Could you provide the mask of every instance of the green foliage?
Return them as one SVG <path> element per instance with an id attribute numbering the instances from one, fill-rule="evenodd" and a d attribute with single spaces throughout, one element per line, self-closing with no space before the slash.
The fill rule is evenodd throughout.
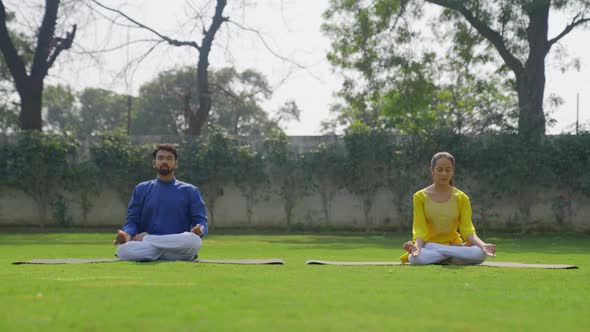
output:
<path id="1" fill-rule="evenodd" d="M 270 187 L 270 180 L 265 170 L 265 165 L 264 160 L 261 155 L 252 152 L 250 147 L 246 146 L 240 146 L 235 153 L 235 166 L 233 170 L 233 181 L 242 194 L 246 201 L 246 215 L 248 224 L 252 224 L 253 212 L 254 206 L 259 202 L 268 198 Z"/>
<path id="2" fill-rule="evenodd" d="M 128 96 L 118 94 L 114 92 L 102 89 L 94 88 L 87 88 L 79 95 L 80 109 L 80 119 L 81 121 L 79 135 L 84 136 L 95 135 L 104 132 L 126 129 L 128 106 Z"/>
<path id="3" fill-rule="evenodd" d="M 179 148 L 183 154 L 188 154 L 187 159 L 183 164 L 184 165 L 179 174 L 189 181 L 194 181 L 203 193 L 209 215 L 209 220 L 211 225 L 215 225 L 215 204 L 219 197 L 223 196 L 225 186 L 232 182 L 235 162 L 235 156 L 238 146 L 237 140 L 219 130 L 213 130 L 206 139 L 200 142 L 188 140 Z"/>
<path id="4" fill-rule="evenodd" d="M 45 111 L 47 115 L 47 123 L 52 131 L 67 131 L 75 133 L 79 131 L 80 121 L 77 108 L 75 108 L 76 98 L 75 94 L 69 86 L 55 85 L 57 86 L 48 86 L 44 88 L 43 97 L 43 103 Z"/>
<path id="5" fill-rule="evenodd" d="M 16 17 L 14 12 L 8 11 L 6 13 L 6 21 L 8 30 L 8 34 L 18 52 L 21 56 L 27 67 L 32 63 L 34 54 L 34 40 L 30 37 L 19 31 L 18 23 L 16 21 Z M 8 81 L 12 80 L 10 72 L 7 65 L 6 65 L 4 56 L 0 56 L 0 81 Z"/>
<path id="6" fill-rule="evenodd" d="M 233 67 L 209 71 L 209 80 L 212 102 L 212 106 L 207 125 L 215 130 L 221 128 L 227 133 L 233 136 L 261 136 L 267 131 L 278 126 L 275 121 L 271 120 L 260 104 L 271 96 L 272 91 L 264 75 L 252 70 L 246 70 L 240 73 Z M 173 135 L 184 133 L 188 125 L 188 117 L 190 112 L 195 112 L 198 105 L 196 86 L 196 69 L 191 67 L 185 67 L 159 73 L 157 78 L 143 85 L 140 89 L 137 110 L 132 123 L 132 132 L 136 134 Z"/>
<path id="7" fill-rule="evenodd" d="M 386 123 L 391 131 L 411 134 L 427 134 L 442 128 L 461 134 L 479 134 L 493 132 L 514 133 L 518 124 L 518 133 L 532 145 L 544 136 L 547 121 L 543 109 L 545 58 L 555 43 L 572 31 L 586 25 L 588 1 L 476 1 L 332 0 L 324 15 L 323 32 L 333 41 L 327 58 L 345 77 L 340 93 L 343 103 L 335 122 L 348 125 L 358 120 L 371 127 L 380 127 L 379 114 L 390 119 Z M 547 34 L 549 15 L 564 14 L 571 23 L 552 40 Z"/>
<path id="8" fill-rule="evenodd" d="M 54 198 L 65 189 L 64 182 L 75 162 L 78 143 L 72 136 L 57 134 L 45 134 L 35 131 L 22 133 L 13 150 L 13 158 L 5 166 L 7 171 L 6 175 L 9 185 L 21 190 L 32 198 L 38 204 L 40 225 L 44 226 L 47 222 L 47 211 Z"/>
<path id="9" fill-rule="evenodd" d="M 345 171 L 341 169 L 345 164 L 345 158 L 343 153 L 338 148 L 337 144 L 321 144 L 317 149 L 305 154 L 305 165 L 307 172 L 311 175 L 310 179 L 313 186 L 313 191 L 318 193 L 320 197 L 326 226 L 330 224 L 331 216 L 332 203 L 339 188 L 340 176 Z"/>
<path id="10" fill-rule="evenodd" d="M 130 143 L 128 137 L 121 132 L 111 132 L 100 135 L 101 141 L 99 145 L 91 147 L 91 160 L 98 169 L 98 173 L 100 180 L 100 186 L 102 190 L 107 188 L 112 189 L 118 194 L 123 205 L 127 206 L 135 187 L 138 183 L 154 177 L 153 170 L 149 167 L 152 158 L 150 148 L 138 146 Z"/>
<path id="11" fill-rule="evenodd" d="M 95 163 L 91 161 L 80 161 L 72 167 L 66 183 L 68 191 L 75 193 L 75 198 L 81 209 L 84 223 L 87 223 L 87 218 L 94 205 L 94 201 L 100 190 L 106 188 L 101 185 L 101 173 Z"/>
<path id="12" fill-rule="evenodd" d="M 18 132 L 20 128 L 19 129 L 18 111 L 18 107 L 10 102 L 5 96 L 0 96 L 0 133 L 4 134 Z"/>
<path id="13" fill-rule="evenodd" d="M 258 72 L 249 69 L 239 72 L 233 67 L 211 70 L 210 77 L 210 83 L 212 94 L 212 108 L 209 120 L 209 125 L 223 128 L 229 134 L 233 136 L 264 136 L 266 132 L 277 127 L 277 123 L 269 118 L 268 114 L 260 105 L 272 95 L 272 90 L 265 76 Z"/>
<path id="14" fill-rule="evenodd" d="M 269 173 L 273 187 L 277 196 L 281 198 L 285 215 L 287 225 L 290 229 L 297 226 L 293 224 L 293 211 L 298 201 L 311 192 L 309 175 L 304 166 L 305 162 L 303 156 L 290 151 L 288 146 L 287 137 L 282 131 L 275 131 L 265 138 L 264 145 L 264 155 L 265 159 L 268 163 Z"/>
<path id="15" fill-rule="evenodd" d="M 73 219 L 69 212 L 69 208 L 68 203 L 63 194 L 60 193 L 56 195 L 51 203 L 52 213 L 53 217 L 59 227 L 69 227 L 73 224 Z"/>
<path id="16" fill-rule="evenodd" d="M 365 227 L 370 228 L 373 223 L 371 212 L 378 191 L 382 188 L 386 178 L 388 166 L 392 157 L 392 152 L 390 142 L 390 137 L 383 131 L 372 129 L 361 123 L 356 123 L 350 127 L 344 136 L 347 152 L 347 157 L 344 164 L 342 177 L 342 185 L 351 193 L 355 195 L 361 200 L 363 211 Z"/>
<path id="17" fill-rule="evenodd" d="M 183 132 L 187 128 L 188 118 L 188 112 L 193 111 L 198 103 L 196 99 L 196 69 L 192 68 L 183 68 L 178 70 L 165 71 L 158 74 L 158 77 L 140 87 L 137 110 L 137 113 L 132 120 L 131 132 L 135 134 L 152 135 L 176 135 Z"/>
<path id="18" fill-rule="evenodd" d="M 341 141 L 320 146 L 304 155 L 292 150 L 284 133 L 276 130 L 266 137 L 262 154 L 253 152 L 249 146 L 242 146 L 223 130 L 210 131 L 209 136 L 196 139 L 187 136 L 179 147 L 179 167 L 176 173 L 180 180 L 195 184 L 202 190 L 211 219 L 214 225 L 216 203 L 226 188 L 236 185 L 246 201 L 245 217 L 250 225 L 253 221 L 254 207 L 260 202 L 268 200 L 271 194 L 281 199 L 287 227 L 291 230 L 303 229 L 309 225 L 294 218 L 294 213 L 301 199 L 315 192 L 321 201 L 324 223 L 329 226 L 334 198 L 340 190 L 345 190 L 357 197 L 361 203 L 364 219 L 361 225 L 369 230 L 376 225 L 371 214 L 377 193 L 382 189 L 390 192 L 400 225 L 386 225 L 391 229 L 408 229 L 411 224 L 411 194 L 430 184 L 430 157 L 438 151 L 450 151 L 457 159 L 455 183 L 472 198 L 474 218 L 477 228 L 484 231 L 497 229 L 527 232 L 558 227 L 572 228 L 571 218 L 576 214 L 577 202 L 590 197 L 590 135 L 550 137 L 533 145 L 526 145 L 515 135 L 466 136 L 442 132 L 419 136 L 394 136 L 385 130 L 375 129 L 358 122 L 349 128 Z M 136 184 L 154 178 L 151 162 L 151 148 L 134 145 L 122 132 L 104 133 L 97 144 L 90 147 L 90 160 L 80 160 L 76 153 L 79 144 L 70 135 L 31 133 L 26 132 L 11 144 L 9 139 L 1 145 L 0 153 L 11 158 L 2 158 L 0 169 L 5 175 L 0 182 L 0 186 L 16 188 L 30 196 L 38 206 L 41 224 L 46 225 L 50 211 L 58 224 L 65 226 L 73 223 L 72 206 L 79 204 L 84 222 L 93 207 L 93 198 L 103 191 L 110 190 L 117 193 L 123 205 L 127 205 Z M 532 218 L 532 209 L 538 206 L 550 207 L 555 223 L 551 225 Z M 498 207 L 509 201 L 517 206 L 513 211 L 498 211 Z M 540 193 L 551 193 L 548 198 Z"/>
<path id="19" fill-rule="evenodd" d="M 550 152 L 550 166 L 556 175 L 552 182 L 561 184 L 569 190 L 564 194 L 581 194 L 586 196 L 590 196 L 590 172 L 587 171 L 590 169 L 590 134 L 578 135 L 580 136 L 566 135 L 561 135 L 552 140 L 552 149 Z"/>

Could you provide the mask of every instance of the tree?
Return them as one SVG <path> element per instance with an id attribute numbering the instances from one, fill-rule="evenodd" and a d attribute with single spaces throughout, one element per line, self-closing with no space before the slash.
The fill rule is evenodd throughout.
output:
<path id="1" fill-rule="evenodd" d="M 12 177 L 12 185 L 31 197 L 37 205 L 39 213 L 40 226 L 44 227 L 47 223 L 47 213 L 52 201 L 59 196 L 66 187 L 65 180 L 74 166 L 78 144 L 72 136 L 62 135 L 45 134 L 35 131 L 31 131 L 21 135 L 14 151 L 14 155 L 7 169 L 16 170 Z"/>
<path id="2" fill-rule="evenodd" d="M 14 101 L 15 88 L 11 78 L 11 74 L 6 64 L 4 57 L 0 55 L 0 131 L 3 133 L 13 132 L 18 130 L 19 126 L 18 116 L 19 112 L 19 105 Z M 27 36 L 22 33 L 9 29 L 8 33 L 9 33 L 19 54 L 22 54 L 24 60 L 27 65 L 31 63 L 33 57 L 32 42 Z M 6 22 L 9 25 L 15 21 L 15 15 L 10 12 L 6 12 Z"/>
<path id="3" fill-rule="evenodd" d="M 251 151 L 250 146 L 240 146 L 235 153 L 235 163 L 233 181 L 242 194 L 246 201 L 246 210 L 247 222 L 249 225 L 252 223 L 254 206 L 260 201 L 265 199 L 268 200 L 268 193 L 270 185 L 270 180 L 265 171 L 265 164 L 262 156 Z"/>
<path id="4" fill-rule="evenodd" d="M 128 108 L 128 97 L 111 91 L 97 88 L 87 88 L 79 95 L 80 111 L 80 121 L 81 121 L 79 133 L 82 137 L 108 131 L 121 130 L 125 128 Z"/>
<path id="5" fill-rule="evenodd" d="M 140 87 L 137 105 L 137 114 L 133 118 L 131 125 L 131 132 L 137 135 L 179 135 L 187 126 L 188 115 L 196 101 L 194 94 L 194 70 L 187 68 L 180 68 L 182 69 L 165 71 L 158 74 L 158 77 L 144 84 Z"/>
<path id="6" fill-rule="evenodd" d="M 213 130 L 205 140 L 196 140 L 189 136 L 179 148 L 182 158 L 178 161 L 183 167 L 179 168 L 178 175 L 190 183 L 195 183 L 202 190 L 209 216 L 211 226 L 215 226 L 215 204 L 220 197 L 224 195 L 224 188 L 232 181 L 235 162 L 235 156 L 237 148 L 237 141 L 233 138 L 219 130 Z"/>
<path id="7" fill-rule="evenodd" d="M 188 134 L 195 136 L 199 136 L 207 123 L 211 107 L 211 94 L 209 88 L 209 76 L 208 78 L 209 57 L 215 36 L 222 24 L 228 21 L 228 17 L 223 16 L 223 12 L 227 4 L 227 0 L 216 0 L 214 14 L 208 27 L 202 30 L 203 33 L 200 44 L 194 41 L 181 41 L 164 35 L 132 18 L 128 15 L 119 10 L 108 7 L 97 1 L 91 0 L 99 7 L 123 17 L 136 27 L 142 28 L 156 35 L 159 39 L 158 43 L 165 42 L 171 45 L 183 47 L 187 46 L 195 49 L 198 53 L 197 69 L 195 87 L 196 85 L 196 97 L 198 101 L 198 106 L 190 111 L 188 115 Z"/>
<path id="8" fill-rule="evenodd" d="M 199 21 L 191 29 L 181 28 L 181 31 L 191 35 L 193 31 L 201 31 L 200 42 L 193 40 L 192 36 L 181 40 L 165 35 L 153 28 L 133 18 L 120 10 L 106 6 L 97 0 L 91 0 L 99 10 L 105 10 L 115 14 L 115 18 L 107 17 L 115 24 L 120 16 L 130 23 L 131 27 L 141 29 L 156 37 L 155 39 L 130 41 L 125 45 L 137 42 L 153 42 L 152 47 L 144 54 L 136 59 L 139 63 L 160 44 L 167 44 L 178 47 L 189 47 L 197 51 L 198 55 L 194 84 L 194 93 L 187 95 L 186 100 L 194 99 L 197 103 L 189 107 L 185 107 L 187 121 L 185 133 L 192 136 L 198 136 L 206 129 L 209 119 L 214 111 L 214 96 L 216 92 L 210 89 L 220 88 L 211 84 L 212 80 L 209 76 L 209 57 L 211 53 L 214 40 L 222 27 L 230 23 L 239 29 L 256 35 L 262 42 L 265 48 L 275 56 L 285 62 L 289 62 L 299 68 L 306 69 L 293 61 L 278 54 L 270 48 L 260 32 L 231 20 L 228 16 L 223 16 L 228 0 L 209 1 L 198 10 L 188 3 L 188 5 L 194 14 L 189 20 Z M 259 86 L 263 83 L 266 84 L 265 80 L 256 80 L 257 73 L 246 71 L 237 75 L 240 80 L 250 80 L 242 82 L 247 86 Z M 209 9 L 213 14 L 210 20 L 205 19 L 207 8 L 214 3 L 214 8 Z M 235 118 L 239 120 L 242 116 L 241 110 Z M 287 108 L 293 111 L 292 105 L 296 105 L 292 102 Z M 237 4 L 241 9 L 246 3 Z M 246 104 L 244 106 L 249 107 L 254 105 Z M 204 26 L 207 20 L 209 25 Z M 254 112 L 259 115 L 264 113 Z M 129 62 L 128 66 L 133 65 Z M 197 27 L 200 23 L 201 27 Z"/>
<path id="9" fill-rule="evenodd" d="M 21 129 L 42 131 L 42 115 L 41 117 L 44 80 L 49 70 L 61 52 L 71 47 L 76 33 L 76 25 L 73 26 L 71 31 L 66 33 L 66 37 L 56 37 L 55 33 L 60 5 L 60 0 L 46 0 L 44 13 L 42 22 L 36 34 L 37 41 L 29 74 L 27 70 L 26 55 L 20 54 L 10 33 L 7 25 L 8 17 L 3 1 L 0 1 L 0 50 L 4 56 L 6 64 L 10 72 L 15 86 L 20 98 L 20 112 L 19 119 Z"/>
<path id="10" fill-rule="evenodd" d="M 46 125 L 50 130 L 59 131 L 64 131 L 69 130 L 75 132 L 78 130 L 80 123 L 79 110 L 75 107 L 76 99 L 76 95 L 69 86 L 55 85 L 57 86 L 46 86 L 43 97 L 43 101 L 46 117 Z"/>
<path id="11" fill-rule="evenodd" d="M 326 225 L 331 224 L 331 213 L 333 201 L 338 191 L 338 183 L 343 172 L 339 167 L 345 164 L 345 160 L 335 144 L 320 144 L 316 149 L 310 152 L 305 155 L 306 166 L 310 168 L 311 180 L 314 186 L 314 190 L 319 194 L 321 201 L 322 208 Z"/>
<path id="12" fill-rule="evenodd" d="M 127 207 L 135 187 L 140 182 L 153 177 L 153 168 L 149 167 L 152 157 L 151 152 L 151 147 L 134 145 L 130 143 L 129 137 L 121 131 L 105 132 L 100 134 L 101 141 L 99 145 L 92 146 L 90 149 L 91 160 L 99 172 L 95 175 L 100 179 L 98 191 L 108 188 L 116 192 L 123 206 Z M 90 190 L 94 184 L 90 183 L 84 183 L 79 185 L 84 187 L 79 190 Z M 86 172 L 91 173 L 93 169 L 88 169 L 80 172 Z"/>
<path id="13" fill-rule="evenodd" d="M 231 136 L 261 136 L 270 129 L 276 127 L 276 123 L 269 118 L 268 113 L 264 110 L 260 104 L 271 96 L 273 92 L 270 87 L 266 78 L 263 74 L 252 70 L 245 70 L 241 72 L 236 71 L 235 68 L 228 67 L 215 71 L 211 71 L 212 100 L 213 104 L 210 119 L 210 124 L 224 128 Z"/>
<path id="14" fill-rule="evenodd" d="M 590 5 L 586 0 L 570 1 L 550 0 L 504 1 L 498 4 L 488 2 L 472 1 L 440 0 L 426 0 L 431 3 L 445 8 L 443 14 L 452 17 L 461 17 L 465 20 L 496 49 L 504 63 L 515 76 L 515 89 L 518 95 L 519 107 L 519 118 L 518 122 L 519 134 L 528 141 L 536 140 L 545 135 L 546 121 L 543 109 L 545 82 L 545 60 L 552 47 L 575 28 L 585 24 L 590 21 L 590 17 L 587 12 Z M 569 24 L 556 36 L 552 38 L 548 37 L 549 17 L 551 10 L 572 10 L 576 13 Z M 527 17 L 528 22 L 522 18 Z"/>
<path id="15" fill-rule="evenodd" d="M 375 202 L 375 198 L 379 190 L 383 187 L 391 157 L 391 150 L 387 134 L 380 130 L 371 128 L 361 123 L 356 123 L 349 128 L 345 134 L 344 139 L 347 151 L 347 157 L 342 170 L 344 172 L 341 176 L 344 187 L 351 193 L 356 196 L 361 200 L 363 216 L 366 229 L 370 229 L 373 224 L 373 220 L 371 216 L 371 211 Z"/>
<path id="16" fill-rule="evenodd" d="M 293 212 L 298 201 L 300 200 L 310 192 L 310 180 L 303 166 L 301 156 L 290 151 L 287 140 L 287 136 L 281 131 L 274 131 L 264 139 L 264 157 L 268 162 L 269 174 L 277 195 L 281 198 L 286 219 L 287 227 L 292 228 Z"/>
<path id="17" fill-rule="evenodd" d="M 237 71 L 233 68 L 229 67 L 216 70 L 210 69 L 209 80 L 212 102 L 208 126 L 212 127 L 221 128 L 227 133 L 235 137 L 240 136 L 261 136 L 271 128 L 279 126 L 260 105 L 262 101 L 269 98 L 272 92 L 264 75 L 252 70 Z M 157 78 L 141 86 L 138 101 L 138 112 L 132 123 L 132 132 L 145 134 L 174 135 L 187 132 L 188 127 L 189 115 L 198 104 L 198 99 L 195 82 L 196 69 L 190 67 L 164 71 L 159 74 Z"/>
<path id="18" fill-rule="evenodd" d="M 477 41 L 480 53 L 485 53 L 487 49 L 494 49 L 501 63 L 500 71 L 510 71 L 514 76 L 511 86 L 518 98 L 518 133 L 527 142 L 537 142 L 545 133 L 546 121 L 543 108 L 545 81 L 545 60 L 551 48 L 574 29 L 587 23 L 590 19 L 587 12 L 589 5 L 586 0 L 568 1 L 532 0 L 521 1 L 511 0 L 498 2 L 445 0 L 425 0 L 430 4 L 437 5 L 443 9 L 437 24 L 451 23 L 448 33 L 456 37 L 465 31 L 465 27 L 472 27 L 480 37 Z M 378 0 L 366 5 L 366 1 L 354 1 L 332 0 L 330 8 L 325 15 L 328 22 L 323 28 L 334 40 L 330 59 L 334 64 L 343 68 L 351 68 L 360 72 L 369 85 L 377 83 L 384 76 L 375 63 L 390 68 L 406 64 L 416 58 L 420 51 L 416 43 L 420 32 L 412 27 L 424 15 L 426 7 L 422 8 L 422 2 L 405 0 Z M 573 12 L 573 17 L 568 25 L 552 39 L 548 35 L 548 14 L 558 11 Z M 476 48 L 462 48 L 457 51 L 473 52 Z"/>

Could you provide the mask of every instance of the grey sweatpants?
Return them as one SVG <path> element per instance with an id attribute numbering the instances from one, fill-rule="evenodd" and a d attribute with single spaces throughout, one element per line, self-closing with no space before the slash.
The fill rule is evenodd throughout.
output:
<path id="1" fill-rule="evenodd" d="M 482 249 L 476 246 L 458 246 L 444 245 L 436 243 L 432 243 L 428 242 L 424 246 L 417 257 L 410 254 L 409 259 L 410 264 L 418 265 L 422 265 L 438 263 L 450 259 L 450 264 L 469 265 L 480 264 L 486 260 L 487 256 Z"/>
<path id="2" fill-rule="evenodd" d="M 191 232 L 185 232 L 180 234 L 160 235 L 146 235 L 142 241 L 130 241 L 119 246 L 116 252 L 116 256 L 123 260 L 138 261 L 164 260 L 168 261 L 179 260 L 191 260 L 195 258 L 202 244 L 201 238 L 197 235 Z"/>

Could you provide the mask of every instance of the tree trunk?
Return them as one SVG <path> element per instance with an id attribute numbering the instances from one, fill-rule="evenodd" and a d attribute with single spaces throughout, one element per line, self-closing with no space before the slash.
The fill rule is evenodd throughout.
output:
<path id="1" fill-rule="evenodd" d="M 523 138 L 525 142 L 537 142 L 545 135 L 546 125 L 545 117 L 543 107 L 543 103 L 545 83 L 545 77 L 544 68 L 536 72 L 530 68 L 526 68 L 527 73 L 517 78 L 517 89 L 519 104 L 519 117 L 518 121 L 519 135 Z"/>
<path id="2" fill-rule="evenodd" d="M 21 129 L 28 130 L 42 130 L 41 110 L 42 104 L 43 81 L 60 52 L 71 47 L 77 29 L 75 24 L 71 32 L 67 32 L 65 38 L 58 38 L 54 36 L 60 0 L 46 0 L 42 23 L 37 32 L 37 43 L 29 75 L 27 72 L 25 61 L 19 53 L 12 40 L 6 24 L 7 20 L 5 5 L 0 0 L 0 50 L 3 54 L 17 90 L 21 99 L 21 111 L 19 117 Z"/>
<path id="3" fill-rule="evenodd" d="M 19 116 L 20 126 L 23 130 L 42 130 L 42 118 L 41 114 L 43 89 L 43 79 L 37 79 L 35 80 L 27 80 L 30 82 L 23 89 L 19 90 L 21 111 Z"/>
<path id="4" fill-rule="evenodd" d="M 208 68 L 209 64 L 208 60 L 211 44 L 207 49 L 204 44 L 199 54 L 199 59 L 197 67 L 197 95 L 199 102 L 198 107 L 196 112 L 191 112 L 189 118 L 189 135 L 198 136 L 202 133 L 203 128 L 207 123 L 209 114 L 211 107 L 211 95 L 209 90 L 208 73 Z"/>
<path id="5" fill-rule="evenodd" d="M 514 72 L 516 79 L 516 89 L 519 100 L 519 117 L 518 126 L 519 134 L 527 144 L 537 142 L 545 135 L 546 123 L 543 108 L 543 102 L 545 83 L 545 58 L 552 45 L 578 25 L 588 21 L 583 16 L 576 19 L 556 38 L 548 41 L 548 21 L 551 4 L 551 0 L 539 0 L 524 2 L 520 5 L 524 10 L 529 20 L 526 30 L 526 40 L 529 51 L 527 60 L 524 64 L 508 47 L 501 33 L 492 29 L 491 25 L 480 18 L 476 10 L 467 8 L 463 1 L 445 0 L 428 0 L 426 1 L 458 12 L 485 38 L 496 48 L 506 65 Z"/>
<path id="6" fill-rule="evenodd" d="M 229 18 L 221 16 L 228 0 L 217 0 L 217 4 L 213 20 L 209 28 L 205 33 L 199 53 L 199 58 L 197 66 L 197 96 L 199 103 L 196 112 L 191 112 L 189 119 L 189 123 L 188 134 L 194 136 L 198 136 L 202 133 L 203 127 L 207 124 L 208 118 L 211 108 L 211 97 L 209 89 L 208 74 L 208 68 L 209 64 L 208 59 L 215 35 L 223 22 L 227 21 Z"/>
<path id="7" fill-rule="evenodd" d="M 519 134 L 526 143 L 532 143 L 539 142 L 541 138 L 545 135 L 546 123 L 543 107 L 544 92 L 545 86 L 545 58 L 549 51 L 550 47 L 548 41 L 548 21 L 550 5 L 548 0 L 531 3 L 527 9 L 527 13 L 529 17 L 529 24 L 526 30 L 529 49 L 528 57 L 521 72 L 516 72 L 516 87 L 519 100 L 519 120 L 518 122 Z"/>

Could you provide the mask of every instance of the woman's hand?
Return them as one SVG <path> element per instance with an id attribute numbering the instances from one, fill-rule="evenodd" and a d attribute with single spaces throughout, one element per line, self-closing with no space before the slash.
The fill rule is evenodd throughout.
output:
<path id="1" fill-rule="evenodd" d="M 402 247 L 403 249 L 407 251 L 413 256 L 418 256 L 420 252 L 420 249 L 415 242 L 411 241 L 407 241 L 409 242 L 404 243 Z"/>
<path id="2" fill-rule="evenodd" d="M 494 257 L 496 257 L 496 253 L 495 255 L 496 249 L 496 245 L 494 244 L 490 244 L 484 243 L 485 244 L 481 245 L 481 248 L 487 256 Z"/>

